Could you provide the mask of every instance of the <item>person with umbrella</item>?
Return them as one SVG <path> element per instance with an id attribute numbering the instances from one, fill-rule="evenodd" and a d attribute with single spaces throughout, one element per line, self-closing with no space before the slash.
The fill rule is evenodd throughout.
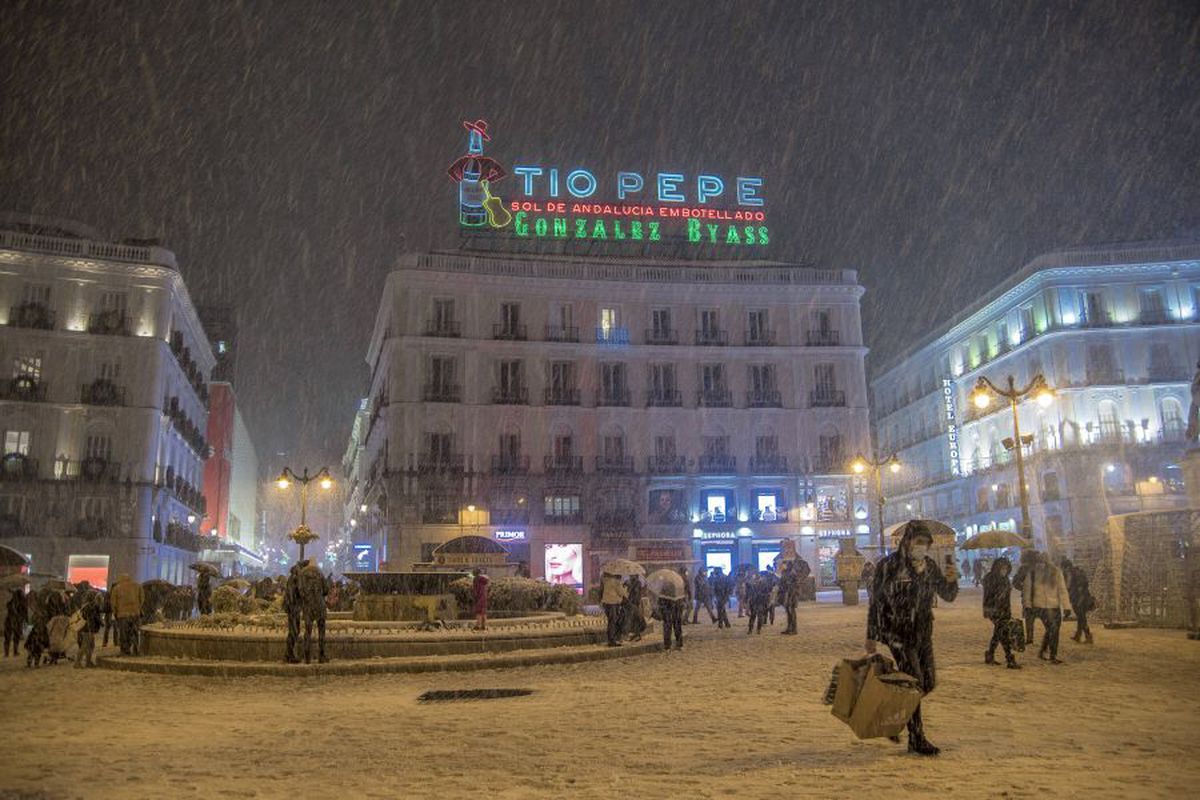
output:
<path id="1" fill-rule="evenodd" d="M 936 684 L 932 637 L 933 627 L 933 604 L 936 596 L 949 603 L 955 600 L 959 591 L 957 570 L 953 559 L 947 560 L 945 576 L 935 560 L 928 555 L 933 543 L 933 534 L 925 521 L 911 520 L 904 527 L 898 549 L 881 560 L 876 569 L 868 614 L 865 648 L 868 654 L 874 654 L 880 641 L 888 646 L 900 670 L 915 678 L 924 694 L 931 692 Z M 919 704 L 908 722 L 908 751 L 927 756 L 936 755 L 941 751 L 925 737 Z"/>
<path id="2" fill-rule="evenodd" d="M 659 569 L 647 576 L 647 586 L 650 592 L 658 598 L 658 608 L 663 628 L 664 651 L 670 651 L 672 635 L 674 635 L 676 649 L 682 649 L 682 626 L 687 606 L 687 580 L 677 572 L 669 569 Z"/>
<path id="3" fill-rule="evenodd" d="M 621 611 L 622 605 L 628 596 L 628 592 L 620 576 L 606 571 L 602 577 L 601 603 L 606 617 L 607 627 L 607 646 L 616 647 L 620 645 L 621 617 Z"/>
<path id="4" fill-rule="evenodd" d="M 1013 654 L 1010 628 L 1012 620 L 1011 605 L 1011 584 L 1009 578 L 1011 564 L 1007 558 L 1000 557 L 993 562 L 991 569 L 983 580 L 983 616 L 993 622 L 993 632 L 985 656 L 985 664 L 996 664 L 995 651 L 998 644 L 1002 646 L 1006 661 L 1006 666 L 1011 669 L 1021 669 Z"/>

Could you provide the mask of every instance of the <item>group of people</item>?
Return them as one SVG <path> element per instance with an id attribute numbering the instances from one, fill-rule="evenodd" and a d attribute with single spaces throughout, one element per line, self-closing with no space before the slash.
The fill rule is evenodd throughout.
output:
<path id="1" fill-rule="evenodd" d="M 111 633 L 124 653 L 136 649 L 137 621 L 141 613 L 140 587 L 123 576 L 109 591 L 95 589 L 85 580 L 74 586 L 67 584 L 48 584 L 28 594 L 23 587 L 11 590 L 5 604 L 4 633 L 4 657 L 17 657 L 24 650 L 27 667 L 55 664 L 66 655 L 71 641 L 76 645 L 75 667 L 95 667 L 96 635 L 103 632 L 103 646 L 107 646 Z"/>

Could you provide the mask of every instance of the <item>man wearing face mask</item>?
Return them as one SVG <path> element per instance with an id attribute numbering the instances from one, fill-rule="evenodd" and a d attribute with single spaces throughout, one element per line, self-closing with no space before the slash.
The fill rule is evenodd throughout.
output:
<path id="1" fill-rule="evenodd" d="M 945 575 L 929 553 L 934 538 L 927 526 L 918 520 L 911 520 L 906 525 L 897 551 L 880 560 L 875 571 L 868 615 L 866 650 L 873 655 L 879 642 L 888 645 L 899 669 L 917 679 L 923 693 L 928 694 L 935 686 L 935 670 L 932 641 L 934 597 L 951 603 L 958 595 L 958 575 L 952 559 L 947 562 Z M 925 737 L 919 705 L 908 723 L 908 748 L 910 752 L 928 756 L 936 755 L 941 751 Z"/>

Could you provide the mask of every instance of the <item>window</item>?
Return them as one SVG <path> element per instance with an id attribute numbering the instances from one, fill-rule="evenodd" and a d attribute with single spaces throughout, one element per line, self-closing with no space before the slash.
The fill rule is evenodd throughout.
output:
<path id="1" fill-rule="evenodd" d="M 1112 348 L 1107 344 L 1090 344 L 1087 348 L 1086 370 L 1088 381 L 1092 383 L 1104 383 L 1108 384 L 1124 382 L 1115 366 Z"/>
<path id="2" fill-rule="evenodd" d="M 779 452 L 777 436 L 773 435 L 756 436 L 755 451 L 756 458 L 760 460 L 772 460 L 778 457 Z"/>
<path id="3" fill-rule="evenodd" d="M 750 311 L 748 315 L 747 342 L 767 342 L 770 337 L 768 315 L 768 311 L 764 309 Z"/>
<path id="4" fill-rule="evenodd" d="M 106 461 L 111 460 L 112 450 L 112 442 L 110 437 L 106 435 L 88 435 L 85 441 L 85 458 Z"/>
<path id="5" fill-rule="evenodd" d="M 818 435 L 818 449 L 819 467 L 830 470 L 841 469 L 844 461 L 841 434 L 833 430 Z"/>
<path id="6" fill-rule="evenodd" d="M 227 353 L 227 345 L 226 341 L 222 340 L 218 340 L 217 345 L 217 354 L 222 355 Z"/>
<path id="7" fill-rule="evenodd" d="M 674 436 L 666 435 L 660 435 L 655 437 L 655 457 L 661 462 L 669 460 L 673 460 L 676 456 L 676 442 Z"/>
<path id="8" fill-rule="evenodd" d="M 757 396 L 767 395 L 774 392 L 776 385 L 774 365 L 752 365 L 750 368 L 750 380 L 753 393 Z"/>
<path id="9" fill-rule="evenodd" d="M 977 489 L 977 511 L 985 511 L 989 509 L 990 492 L 989 488 L 985 486 L 982 486 Z"/>
<path id="10" fill-rule="evenodd" d="M 49 305 L 51 290 L 51 286 L 47 284 L 37 284 L 31 283 L 24 286 L 24 302 L 31 304 L 39 304 L 45 306 Z"/>
<path id="11" fill-rule="evenodd" d="M 1172 354 L 1168 344 L 1161 342 L 1151 343 L 1150 349 L 1147 373 L 1148 379 L 1152 381 L 1172 381 L 1175 376 Z"/>
<path id="12" fill-rule="evenodd" d="M 702 440 L 704 455 L 712 457 L 722 457 L 728 454 L 728 448 L 729 440 L 728 436 L 720 435 L 716 436 L 705 436 Z"/>
<path id="13" fill-rule="evenodd" d="M 451 357 L 435 356 L 430 358 L 429 382 L 434 391 L 446 391 L 453 385 L 456 369 L 455 359 Z"/>
<path id="14" fill-rule="evenodd" d="M 433 432 L 426 435 L 426 451 L 431 461 L 437 463 L 448 463 L 451 459 L 453 448 L 453 434 L 444 432 Z"/>
<path id="15" fill-rule="evenodd" d="M 1058 477 L 1056 471 L 1049 471 L 1042 474 L 1042 481 L 1041 492 L 1043 501 L 1052 501 L 1060 499 L 1060 490 Z"/>
<path id="16" fill-rule="evenodd" d="M 23 354 L 15 357 L 13 363 L 13 378 L 19 378 L 24 377 L 29 378 L 35 381 L 40 381 L 42 372 L 42 357 L 40 353 L 35 354 Z"/>
<path id="17" fill-rule="evenodd" d="M 517 395 L 523 387 L 522 374 L 522 362 L 518 360 L 507 360 L 499 362 L 499 391 L 506 396 Z"/>
<path id="18" fill-rule="evenodd" d="M 1096 291 L 1089 291 L 1085 293 L 1085 320 L 1090 325 L 1105 325 L 1109 323 L 1108 315 L 1103 292 L 1098 290 Z"/>
<path id="19" fill-rule="evenodd" d="M 1164 398 L 1161 403 L 1161 419 L 1164 438 L 1171 441 L 1181 440 L 1185 434 L 1186 424 L 1183 414 L 1182 404 L 1176 398 Z"/>
<path id="20" fill-rule="evenodd" d="M 550 371 L 551 387 L 554 393 L 558 394 L 574 389 L 575 385 L 575 366 L 574 362 L 552 362 Z"/>
<path id="21" fill-rule="evenodd" d="M 815 395 L 819 401 L 831 401 L 837 395 L 837 381 L 836 366 L 831 363 L 823 363 L 814 365 L 814 375 Z"/>
<path id="22" fill-rule="evenodd" d="M 111 361 L 109 362 L 103 362 L 99 365 L 98 374 L 98 379 L 105 380 L 116 382 L 120 376 L 120 361 Z"/>
<path id="23" fill-rule="evenodd" d="M 719 311 L 716 309 L 705 309 L 700 312 L 700 325 L 701 335 L 705 338 L 716 338 L 719 331 Z"/>
<path id="24" fill-rule="evenodd" d="M 611 434 L 603 437 L 602 442 L 602 453 L 604 462 L 608 464 L 620 464 L 625 458 L 624 436 L 619 434 Z"/>
<path id="25" fill-rule="evenodd" d="M 604 402 L 623 402 L 627 392 L 626 373 L 626 365 L 622 363 L 606 363 L 601 365 L 601 393 Z"/>
<path id="26" fill-rule="evenodd" d="M 701 510 L 706 520 L 714 522 L 724 522 L 732 519 L 735 514 L 736 505 L 733 493 L 727 490 L 708 490 L 701 493 Z"/>
<path id="27" fill-rule="evenodd" d="M 9 430 L 5 432 L 4 455 L 20 454 L 18 455 L 28 456 L 30 445 L 30 431 L 24 430 Z"/>
<path id="28" fill-rule="evenodd" d="M 652 331 L 652 338 L 656 340 L 664 340 L 670 338 L 671 334 L 671 313 L 670 309 L 664 308 L 652 309 L 651 315 Z"/>
<path id="29" fill-rule="evenodd" d="M 559 326 L 565 331 L 570 329 L 574 325 L 573 306 L 568 303 L 564 303 L 557 306 L 554 316 L 557 320 Z"/>
<path id="30" fill-rule="evenodd" d="M 127 294 L 123 292 L 107 291 L 102 293 L 100 307 L 102 311 L 109 312 L 116 312 L 122 314 L 126 311 L 127 305 Z"/>
<path id="31" fill-rule="evenodd" d="M 554 437 L 553 444 L 553 453 L 556 463 L 561 464 L 569 463 L 573 455 L 573 437 L 569 434 L 559 434 Z"/>
<path id="32" fill-rule="evenodd" d="M 669 397 L 675 393 L 677 384 L 674 364 L 653 364 L 651 368 L 651 386 L 654 396 L 662 398 Z"/>
<path id="33" fill-rule="evenodd" d="M 757 490 L 754 499 L 755 519 L 759 521 L 772 522 L 786 517 L 782 493 L 774 490 Z"/>
<path id="34" fill-rule="evenodd" d="M 814 332 L 821 334 L 829 334 L 832 330 L 832 324 L 831 313 L 829 309 L 817 309 L 812 311 L 811 316 L 811 321 Z"/>
<path id="35" fill-rule="evenodd" d="M 501 329 L 503 333 L 510 335 L 516 335 L 519 329 L 520 323 L 520 305 L 517 303 L 503 303 L 501 306 Z"/>
<path id="36" fill-rule="evenodd" d="M 1147 324 L 1167 322 L 1167 317 L 1162 291 L 1156 288 L 1149 289 L 1142 289 L 1139 293 L 1139 306 L 1141 321 Z"/>
<path id="37" fill-rule="evenodd" d="M 452 327 L 455 321 L 455 301 L 452 299 L 435 299 L 433 302 L 433 321 L 435 330 L 446 330 Z"/>
<path id="38" fill-rule="evenodd" d="M 1020 318 L 1020 326 L 1018 342 L 1026 340 L 1032 337 L 1035 332 L 1033 310 L 1031 306 L 1025 306 L 1020 308 L 1019 314 Z"/>
<path id="39" fill-rule="evenodd" d="M 580 497 L 576 495 L 546 495 L 545 500 L 545 517 L 549 520 L 560 520 L 576 518 L 580 515 Z"/>
<path id="40" fill-rule="evenodd" d="M 724 372 L 723 365 L 717 364 L 706 364 L 701 366 L 701 382 L 702 388 L 705 393 L 716 393 L 723 392 L 725 387 Z"/>
<path id="41" fill-rule="evenodd" d="M 1103 400 L 1098 404 L 1099 436 L 1100 441 L 1111 442 L 1120 441 L 1120 422 L 1116 405 L 1112 400 Z"/>

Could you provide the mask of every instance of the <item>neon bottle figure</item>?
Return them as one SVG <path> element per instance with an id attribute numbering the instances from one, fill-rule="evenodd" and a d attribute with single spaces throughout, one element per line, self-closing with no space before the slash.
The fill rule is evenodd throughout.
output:
<path id="1" fill-rule="evenodd" d="M 462 179 L 459 184 L 460 206 L 460 222 L 463 226 L 478 227 L 487 225 L 487 217 L 483 205 L 486 195 L 480 183 L 481 177 L 481 166 L 477 157 L 483 154 L 482 134 L 477 130 L 470 128 L 468 154 L 471 158 L 464 167 Z"/>

